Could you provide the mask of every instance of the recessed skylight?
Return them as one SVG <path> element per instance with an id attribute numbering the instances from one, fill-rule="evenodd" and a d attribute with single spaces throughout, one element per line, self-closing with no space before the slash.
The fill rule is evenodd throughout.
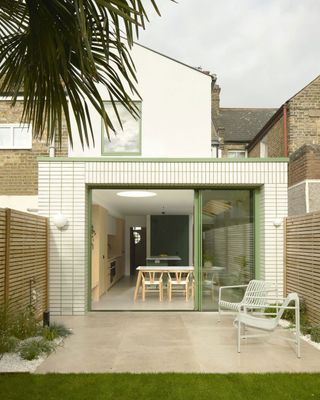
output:
<path id="1" fill-rule="evenodd" d="M 142 197 L 152 197 L 157 195 L 156 193 L 148 191 L 136 191 L 132 190 L 134 191 L 126 191 L 118 192 L 117 195 L 123 197 L 131 197 L 135 198 Z"/>

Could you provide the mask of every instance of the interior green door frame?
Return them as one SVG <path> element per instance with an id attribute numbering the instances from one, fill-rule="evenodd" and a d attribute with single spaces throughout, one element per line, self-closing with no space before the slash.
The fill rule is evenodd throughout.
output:
<path id="1" fill-rule="evenodd" d="M 197 311 L 201 311 L 202 307 L 202 294 L 201 275 L 202 253 L 202 194 L 200 190 L 195 190 L 194 193 L 194 264 L 195 272 L 194 270 L 195 288 L 195 300 L 194 309 Z"/>

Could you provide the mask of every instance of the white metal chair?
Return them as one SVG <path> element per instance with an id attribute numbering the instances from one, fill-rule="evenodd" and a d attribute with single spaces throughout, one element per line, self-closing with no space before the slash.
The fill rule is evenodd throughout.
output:
<path id="1" fill-rule="evenodd" d="M 149 272 L 145 271 L 147 272 L 142 272 L 142 301 L 145 301 L 145 294 L 148 292 L 159 292 L 159 297 L 160 303 L 163 299 L 163 272 Z"/>
<path id="2" fill-rule="evenodd" d="M 282 315 L 286 309 L 295 309 L 295 331 L 294 329 L 295 338 L 294 339 L 282 336 L 282 338 L 289 341 L 293 341 L 296 345 L 296 349 L 297 357 L 300 358 L 300 315 L 299 298 L 297 293 L 291 293 L 284 299 L 274 299 L 277 303 L 277 305 L 272 305 L 276 310 L 274 318 L 267 318 L 265 313 L 261 313 L 257 316 L 247 313 L 245 309 L 247 307 L 261 308 L 261 305 L 254 306 L 251 304 L 242 304 L 238 314 L 234 322 L 238 329 L 237 342 L 237 349 L 240 354 L 241 339 L 248 338 L 265 336 L 268 334 L 241 334 L 241 327 L 244 331 L 247 327 L 270 332 L 274 331 L 278 325 Z M 266 307 L 270 306 L 270 298 L 263 298 Z M 294 302 L 294 306 L 289 306 L 289 302 Z M 265 303 L 269 302 L 269 304 Z"/>
<path id="3" fill-rule="evenodd" d="M 189 288 L 192 283 L 189 278 L 193 275 L 189 271 L 188 273 L 184 272 L 175 272 L 172 277 L 170 273 L 168 273 L 168 280 L 167 284 L 168 296 L 169 301 L 173 300 L 172 299 L 172 293 L 176 288 L 178 292 L 183 292 L 185 295 L 186 301 L 190 300 L 189 299 Z M 193 286 L 192 286 L 191 285 L 192 292 L 192 297 L 193 295 Z"/>
<path id="4" fill-rule="evenodd" d="M 218 309 L 219 313 L 219 322 L 221 319 L 222 309 L 228 310 L 234 313 L 238 312 L 243 304 L 246 304 L 249 310 L 253 305 L 255 309 L 259 304 L 261 308 L 265 303 L 265 298 L 271 289 L 273 284 L 269 282 L 261 280 L 252 280 L 246 285 L 222 286 L 219 289 Z M 235 289 L 238 288 L 246 288 L 243 298 L 240 302 L 234 302 L 223 300 L 223 292 L 227 289 Z"/>

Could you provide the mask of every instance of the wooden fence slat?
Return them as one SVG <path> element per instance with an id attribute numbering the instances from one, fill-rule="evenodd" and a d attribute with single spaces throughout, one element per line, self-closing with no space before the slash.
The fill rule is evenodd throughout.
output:
<path id="1" fill-rule="evenodd" d="M 293 217 L 286 218 L 285 227 L 285 293 L 296 292 L 305 300 L 309 320 L 314 323 L 320 323 L 320 212 L 314 212 L 303 216 Z"/>
<path id="2" fill-rule="evenodd" d="M 0 209 L 0 306 L 6 304 L 9 310 L 18 311 L 30 305 L 30 292 L 35 289 L 37 296 L 37 302 L 32 304 L 36 307 L 36 311 L 39 316 L 47 309 L 48 283 L 48 225 L 47 218 L 18 211 L 9 209 Z"/>

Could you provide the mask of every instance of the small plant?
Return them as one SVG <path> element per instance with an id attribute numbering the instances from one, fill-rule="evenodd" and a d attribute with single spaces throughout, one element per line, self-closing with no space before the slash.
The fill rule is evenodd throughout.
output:
<path id="1" fill-rule="evenodd" d="M 205 267 L 206 264 L 212 266 L 213 264 L 213 256 L 209 254 L 204 254 L 203 257 L 203 263 Z"/>
<path id="2" fill-rule="evenodd" d="M 300 326 L 300 330 L 303 335 L 307 335 L 311 334 L 312 327 L 308 324 L 303 324 Z"/>
<path id="3" fill-rule="evenodd" d="M 319 325 L 312 327 L 310 330 L 310 336 L 311 340 L 317 343 L 320 343 L 320 325 Z"/>
<path id="4" fill-rule="evenodd" d="M 19 347 L 19 353 L 21 357 L 22 358 L 26 360 L 32 360 L 37 359 L 40 355 L 44 353 L 47 354 L 51 353 L 54 349 L 55 347 L 53 344 L 46 340 L 42 338 L 31 338 L 22 342 Z"/>
<path id="5" fill-rule="evenodd" d="M 59 337 L 66 337 L 71 334 L 71 331 L 64 326 L 65 325 L 59 324 L 54 323 L 49 326 L 44 327 L 42 331 L 42 336 L 46 339 L 50 341 L 51 341 Z"/>
<path id="6" fill-rule="evenodd" d="M 301 325 L 308 325 L 307 321 L 306 306 L 304 301 L 302 299 L 300 302 L 300 321 Z M 285 309 L 282 318 L 292 323 L 294 323 L 295 319 L 295 310 L 293 309 Z M 289 303 L 289 306 L 293 306 L 295 304 L 293 303 Z"/>
<path id="7" fill-rule="evenodd" d="M 7 352 L 13 352 L 15 351 L 17 347 L 18 341 L 15 337 L 9 336 L 4 332 L 0 332 L 0 355 Z"/>
<path id="8" fill-rule="evenodd" d="M 11 316 L 8 320 L 7 325 L 7 330 L 10 335 L 22 340 L 36 335 L 39 330 L 39 326 L 36 318 L 35 313 L 32 307 L 28 307 L 27 309 L 23 311 Z"/>

